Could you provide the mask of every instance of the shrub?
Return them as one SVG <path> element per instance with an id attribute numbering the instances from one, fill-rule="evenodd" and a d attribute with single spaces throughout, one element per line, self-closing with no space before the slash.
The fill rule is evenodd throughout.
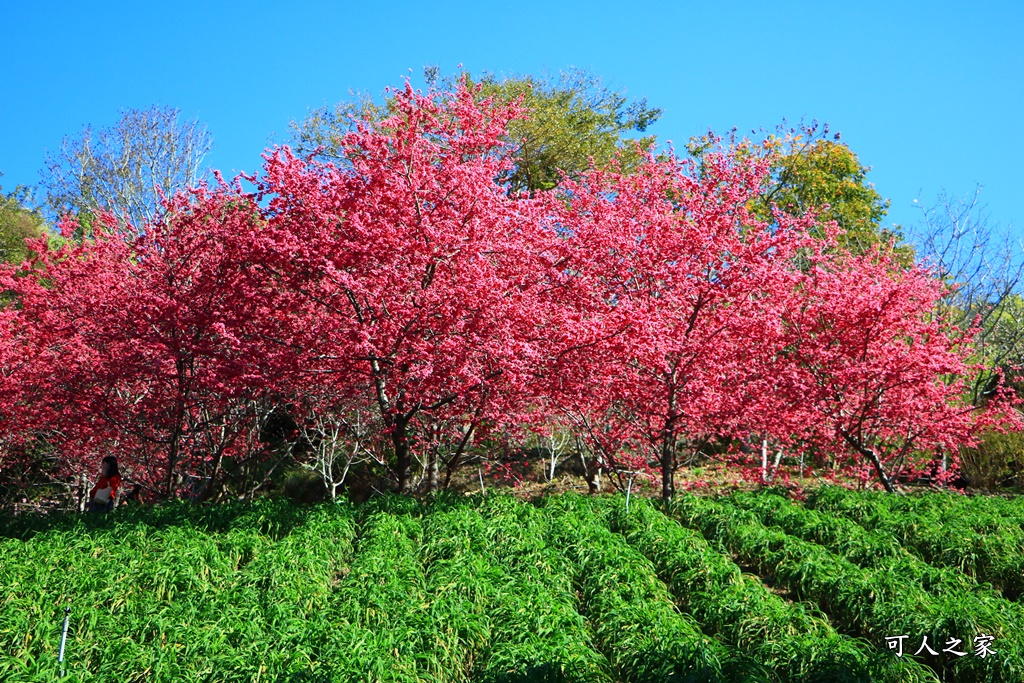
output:
<path id="1" fill-rule="evenodd" d="M 1021 476 L 1024 471 L 1024 432 L 1009 432 L 1003 433 L 991 431 L 984 434 L 978 447 L 961 449 L 961 472 L 968 484 L 973 487 L 988 490 L 1003 488 L 1019 489 L 1024 481 Z"/>
<path id="2" fill-rule="evenodd" d="M 305 468 L 296 468 L 286 471 L 282 481 L 281 488 L 283 495 L 299 503 L 310 504 L 325 500 L 327 495 L 326 489 L 320 476 L 315 472 Z"/>

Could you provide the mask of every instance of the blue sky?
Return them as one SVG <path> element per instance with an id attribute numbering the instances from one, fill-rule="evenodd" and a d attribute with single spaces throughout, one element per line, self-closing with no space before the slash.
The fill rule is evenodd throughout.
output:
<path id="1" fill-rule="evenodd" d="M 269 3 L 253 2 L 100 3 L 22 2 L 5 6 L 0 61 L 4 75 L 0 110 L 0 185 L 37 184 L 45 152 L 87 124 L 111 126 L 122 108 L 169 104 L 206 123 L 215 143 L 206 163 L 226 173 L 256 170 L 266 145 L 286 139 L 289 121 L 303 118 L 310 109 L 347 98 L 350 90 L 377 94 L 431 63 L 450 75 L 461 62 L 471 72 L 532 73 L 582 67 L 666 112 L 650 132 L 681 147 L 688 138 L 708 130 L 771 128 L 783 119 L 827 121 L 872 170 L 868 178 L 892 204 L 888 220 L 908 226 L 919 219 L 912 200 L 930 203 L 941 190 L 964 195 L 981 183 L 991 222 L 1024 236 L 1024 3 L 769 2 L 519 3 Z"/>

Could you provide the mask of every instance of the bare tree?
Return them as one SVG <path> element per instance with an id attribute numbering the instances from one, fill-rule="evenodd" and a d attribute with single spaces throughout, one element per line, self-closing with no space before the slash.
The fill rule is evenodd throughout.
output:
<path id="1" fill-rule="evenodd" d="M 549 430 L 545 433 L 535 433 L 534 436 L 539 450 L 546 451 L 549 458 L 545 468 L 545 476 L 548 481 L 553 481 L 558 464 L 563 461 L 569 454 L 569 447 L 572 441 L 573 435 L 570 429 L 561 424 L 555 422 L 549 425 Z"/>
<path id="2" fill-rule="evenodd" d="M 353 467 L 368 462 L 383 465 L 383 460 L 370 445 L 376 425 L 372 424 L 373 419 L 356 409 L 347 413 L 331 412 L 312 415 L 310 419 L 299 423 L 299 435 L 302 441 L 309 445 L 312 457 L 308 462 L 303 463 L 304 467 L 317 473 L 332 499 L 336 499 L 338 490 L 344 486 L 347 477 Z"/>
<path id="3" fill-rule="evenodd" d="M 142 233 L 146 224 L 158 218 L 162 210 L 160 194 L 167 196 L 193 185 L 199 180 L 202 161 L 213 145 L 206 127 L 197 120 L 181 120 L 181 111 L 173 107 L 155 105 L 145 109 L 126 109 L 113 127 L 96 130 L 87 125 L 78 136 L 65 136 L 58 151 L 47 154 L 40 184 L 46 195 L 46 207 L 54 217 L 69 213 L 78 214 L 103 209 L 111 211 L 118 219 L 128 236 Z"/>
<path id="4" fill-rule="evenodd" d="M 935 269 L 937 274 L 955 287 L 954 293 L 945 300 L 943 313 L 964 330 L 978 321 L 980 329 L 975 343 L 979 358 L 987 370 L 974 379 L 971 400 L 976 406 L 993 389 L 997 369 L 1006 369 L 1024 359 L 1024 315 L 1020 287 L 1024 273 L 1024 244 L 1013 238 L 1010 230 L 1000 231 L 991 224 L 987 213 L 979 203 L 980 187 L 960 198 L 942 193 L 931 207 L 919 206 L 923 218 L 911 235 L 920 259 Z"/>

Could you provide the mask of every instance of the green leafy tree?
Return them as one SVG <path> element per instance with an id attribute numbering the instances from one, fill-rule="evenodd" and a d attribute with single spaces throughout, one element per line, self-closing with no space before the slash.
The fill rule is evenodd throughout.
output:
<path id="1" fill-rule="evenodd" d="M 699 160 L 711 149 L 721 144 L 748 154 L 771 159 L 771 175 L 765 190 L 754 199 L 751 207 L 758 217 L 765 220 L 770 219 L 773 205 L 798 217 L 814 210 L 823 224 L 834 221 L 843 232 L 838 238 L 838 246 L 858 256 L 877 246 L 893 247 L 899 263 L 910 266 L 914 260 L 914 249 L 904 238 L 900 227 L 882 225 L 890 205 L 866 179 L 870 168 L 862 164 L 858 157 L 841 139 L 838 133 L 829 138 L 827 125 L 820 127 L 815 123 L 785 130 L 782 126 L 759 141 L 746 139 L 737 140 L 734 133 L 721 143 L 711 135 L 694 138 L 688 146 L 690 153 Z"/>
<path id="2" fill-rule="evenodd" d="M 490 76 L 482 79 L 484 94 L 503 100 L 521 98 L 529 117 L 513 121 L 509 127 L 509 139 L 516 147 L 516 166 L 505 179 L 511 191 L 528 191 L 550 189 L 558 185 L 563 173 L 574 179 L 589 168 L 591 161 L 600 168 L 617 159 L 625 171 L 634 168 L 643 154 L 654 142 L 653 135 L 634 139 L 631 134 L 643 132 L 661 116 L 661 109 L 648 107 L 646 99 L 630 101 L 624 92 L 605 87 L 600 79 L 581 69 L 562 73 L 557 79 L 529 76 L 500 79 Z"/>
<path id="3" fill-rule="evenodd" d="M 41 214 L 36 210 L 29 207 L 29 189 L 19 185 L 14 191 L 5 193 L 0 186 L 0 260 L 13 264 L 19 264 L 31 256 L 31 252 L 24 240 L 42 236 L 46 230 L 46 224 Z"/>
<path id="4" fill-rule="evenodd" d="M 615 159 L 626 172 L 638 163 L 644 151 L 654 143 L 654 136 L 632 137 L 646 131 L 661 115 L 661 110 L 648 105 L 646 99 L 630 100 L 624 91 L 608 87 L 597 77 L 583 70 L 574 69 L 562 73 L 557 77 L 532 75 L 500 77 L 487 74 L 476 80 L 466 75 L 470 82 L 480 85 L 480 98 L 492 97 L 504 103 L 521 99 L 527 116 L 510 124 L 506 143 L 513 146 L 515 167 L 502 179 L 511 193 L 555 188 L 562 176 L 577 177 L 593 163 L 602 168 Z M 366 96 L 353 93 L 349 101 L 315 110 L 301 123 L 292 122 L 292 143 L 301 155 L 317 154 L 322 157 L 339 160 L 342 137 L 352 128 L 354 119 L 378 119 L 393 113 L 390 98 L 381 105 Z M 440 79 L 437 68 L 427 67 L 424 78 L 432 89 Z"/>

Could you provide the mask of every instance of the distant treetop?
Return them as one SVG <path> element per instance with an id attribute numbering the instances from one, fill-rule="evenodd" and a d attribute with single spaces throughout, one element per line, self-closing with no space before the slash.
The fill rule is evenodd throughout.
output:
<path id="1" fill-rule="evenodd" d="M 624 91 L 605 86 L 601 79 L 581 69 L 572 69 L 553 76 L 516 75 L 501 77 L 486 73 L 476 80 L 468 74 L 441 79 L 436 67 L 427 67 L 424 74 L 429 88 L 434 91 L 440 83 L 450 90 L 456 78 L 466 78 L 469 83 L 479 85 L 480 98 L 492 97 L 504 102 L 521 99 L 526 115 L 509 123 L 506 143 L 513 148 L 514 167 L 500 179 L 512 193 L 550 189 L 557 186 L 563 174 L 576 179 L 592 165 L 603 167 L 616 159 L 624 170 L 634 169 L 643 154 L 654 142 L 654 136 L 632 138 L 631 133 L 642 133 L 661 116 L 662 110 L 648 106 L 646 99 L 630 100 Z M 292 122 L 292 143 L 300 155 L 316 154 L 327 159 L 341 160 L 341 140 L 352 129 L 354 120 L 379 119 L 392 113 L 390 99 L 380 106 L 367 96 L 353 93 L 351 98 L 333 106 L 316 109 L 302 122 Z"/>

